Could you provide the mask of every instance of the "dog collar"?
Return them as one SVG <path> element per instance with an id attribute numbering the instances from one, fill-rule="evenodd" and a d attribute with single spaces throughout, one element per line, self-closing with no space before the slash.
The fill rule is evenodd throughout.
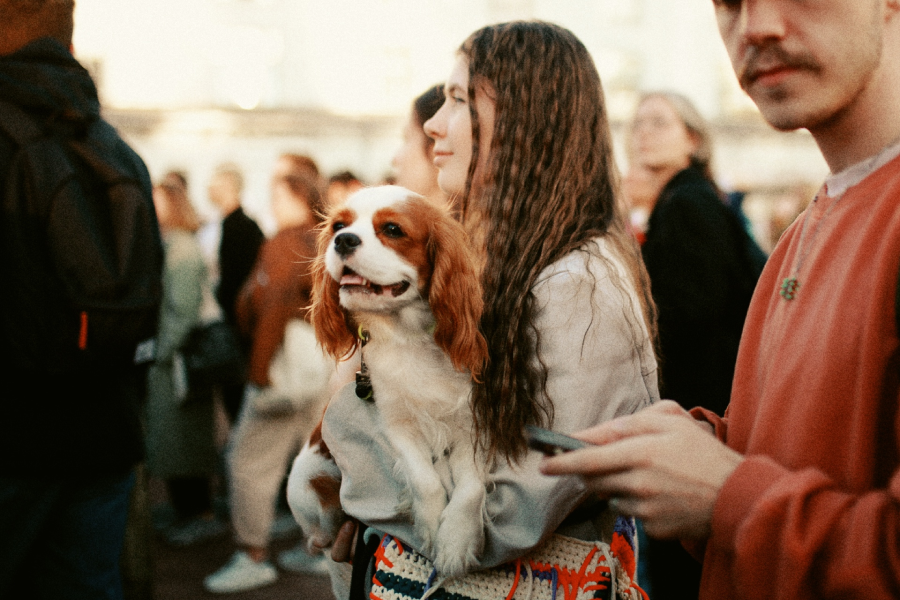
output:
<path id="1" fill-rule="evenodd" d="M 367 368 L 362 350 L 369 340 L 369 333 L 360 325 L 357 332 L 359 342 L 360 362 L 361 366 L 360 370 L 356 372 L 356 383 L 355 392 L 358 398 L 370 402 L 374 402 L 374 395 L 370 377 Z"/>

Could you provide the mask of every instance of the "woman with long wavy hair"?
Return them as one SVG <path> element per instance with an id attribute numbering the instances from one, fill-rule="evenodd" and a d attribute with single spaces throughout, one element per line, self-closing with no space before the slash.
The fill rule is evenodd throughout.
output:
<path id="1" fill-rule="evenodd" d="M 637 244 L 627 231 L 617 198 L 618 185 L 600 79 L 587 50 L 568 29 L 541 22 L 514 22 L 482 28 L 464 41 L 445 87 L 445 104 L 423 127 L 433 140 L 439 185 L 456 202 L 481 259 L 485 311 L 481 326 L 489 346 L 489 361 L 473 391 L 472 405 L 477 439 L 490 458 L 492 468 L 486 503 L 485 545 L 477 560 L 483 568 L 520 558 L 555 531 L 585 540 L 611 541 L 616 515 L 595 503 L 579 478 L 545 478 L 538 473 L 539 455 L 527 452 L 525 425 L 543 425 L 565 434 L 643 408 L 658 399 L 653 341 L 653 305 Z M 325 420 L 331 439 L 345 446 L 339 450 L 355 457 L 344 476 L 340 499 L 347 513 L 417 549 L 423 547 L 401 502 L 405 489 L 394 473 L 389 444 L 371 429 L 367 409 L 344 393 L 333 399 Z"/>

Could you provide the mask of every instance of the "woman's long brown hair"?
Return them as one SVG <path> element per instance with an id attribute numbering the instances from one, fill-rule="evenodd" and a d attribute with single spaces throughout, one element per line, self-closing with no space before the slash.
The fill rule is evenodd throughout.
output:
<path id="1" fill-rule="evenodd" d="M 637 287 L 648 329 L 652 331 L 653 319 L 648 280 L 636 245 L 627 232 L 617 201 L 618 180 L 601 83 L 595 65 L 583 44 L 568 30 L 545 22 L 512 22 L 482 28 L 471 35 L 459 49 L 469 66 L 469 104 L 472 115 L 473 155 L 462 203 L 463 219 L 475 242 L 483 248 L 482 276 L 485 304 L 482 329 L 489 346 L 489 358 L 481 382 L 474 386 L 472 404 L 478 439 L 491 458 L 519 459 L 525 451 L 524 424 L 552 424 L 554 400 L 546 397 L 547 370 L 539 361 L 540 338 L 533 326 L 535 307 L 531 290 L 542 270 L 592 239 L 604 235 L 629 268 L 632 281 L 620 285 Z M 487 92 L 495 102 L 495 122 L 491 148 L 479 148 L 480 131 L 475 102 L 476 88 Z M 480 152 L 490 153 L 482 182 L 472 182 Z"/>

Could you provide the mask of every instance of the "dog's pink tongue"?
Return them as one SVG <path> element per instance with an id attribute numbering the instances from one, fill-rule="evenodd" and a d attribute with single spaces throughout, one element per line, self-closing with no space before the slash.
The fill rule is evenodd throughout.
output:
<path id="1" fill-rule="evenodd" d="M 346 274 L 341 277 L 340 285 L 351 285 L 366 286 L 366 280 L 358 275 L 354 274 Z"/>

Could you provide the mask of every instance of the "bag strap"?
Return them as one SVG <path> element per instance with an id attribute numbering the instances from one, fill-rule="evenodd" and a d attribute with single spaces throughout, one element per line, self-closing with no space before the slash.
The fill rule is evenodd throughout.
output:
<path id="1" fill-rule="evenodd" d="M 33 140 L 41 138 L 45 133 L 38 125 L 33 117 L 27 113 L 18 106 L 8 101 L 0 99 L 0 127 L 10 135 L 17 144 L 23 145 Z"/>
<path id="2" fill-rule="evenodd" d="M 364 535 L 368 527 L 360 521 L 357 526 L 357 537 L 352 567 L 349 600 L 366 600 L 366 580 L 370 570 L 370 566 L 375 556 L 377 548 L 381 542 L 381 537 L 377 535 Z"/>

